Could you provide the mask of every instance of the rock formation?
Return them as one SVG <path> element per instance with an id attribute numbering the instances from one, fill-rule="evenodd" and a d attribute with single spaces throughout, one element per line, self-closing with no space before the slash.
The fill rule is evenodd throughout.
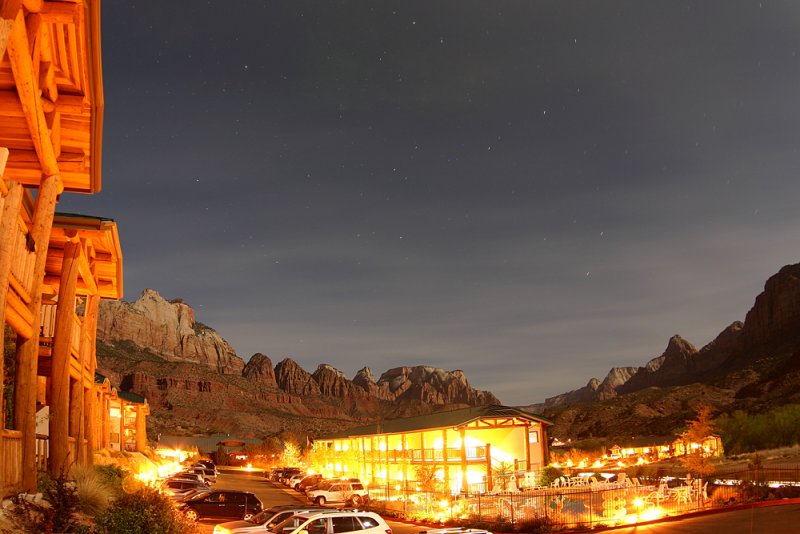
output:
<path id="1" fill-rule="evenodd" d="M 236 354 L 233 348 L 215 331 L 195 321 L 194 310 L 180 300 L 168 301 L 153 289 L 145 289 L 136 301 L 132 302 L 101 300 L 98 324 L 98 339 L 106 343 L 121 341 L 129 342 L 168 361 L 178 361 L 193 362 L 203 365 L 223 374 L 240 374 L 245 364 Z"/>
<path id="2" fill-rule="evenodd" d="M 750 410 L 800 401 L 800 392 L 796 385 L 800 380 L 800 264 L 787 265 L 767 280 L 763 292 L 757 296 L 743 323 L 737 321 L 728 326 L 712 341 L 699 350 L 677 335 L 671 338 L 664 353 L 637 369 L 626 380 L 624 372 L 609 383 L 602 398 L 599 392 L 602 386 L 593 378 L 586 387 L 547 399 L 544 403 L 527 407 L 556 420 L 555 434 L 575 438 L 593 436 L 633 435 L 647 430 L 659 433 L 669 432 L 687 418 L 693 416 L 692 407 L 702 404 L 710 405 L 719 412 L 740 409 Z"/>
<path id="3" fill-rule="evenodd" d="M 247 362 L 242 372 L 242 376 L 255 382 L 269 386 L 277 387 L 275 372 L 270 358 L 265 355 L 260 353 L 255 353 Z"/>

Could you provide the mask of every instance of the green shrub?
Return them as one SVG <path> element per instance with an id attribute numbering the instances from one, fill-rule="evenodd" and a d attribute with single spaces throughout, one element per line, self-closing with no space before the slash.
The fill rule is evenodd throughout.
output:
<path id="1" fill-rule="evenodd" d="M 169 499 L 150 489 L 145 488 L 137 492 L 120 496 L 108 510 L 96 517 L 97 534 L 188 534 L 197 532 L 195 524 L 187 521 L 182 516 L 175 508 Z"/>
<path id="2" fill-rule="evenodd" d="M 123 469 L 115 465 L 97 465 L 93 467 L 105 484 L 112 490 L 113 496 L 117 496 L 122 494 L 122 485 L 126 475 L 126 471 Z"/>
<path id="3" fill-rule="evenodd" d="M 561 470 L 557 468 L 550 466 L 545 466 L 540 472 L 537 479 L 537 486 L 549 486 L 555 479 L 559 478 L 563 474 Z"/>

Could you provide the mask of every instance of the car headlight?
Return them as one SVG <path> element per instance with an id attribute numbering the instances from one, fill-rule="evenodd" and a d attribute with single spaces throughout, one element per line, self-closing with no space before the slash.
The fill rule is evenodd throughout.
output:
<path id="1" fill-rule="evenodd" d="M 231 534 L 231 531 L 227 528 L 220 525 L 216 525 L 213 530 L 213 534 Z"/>

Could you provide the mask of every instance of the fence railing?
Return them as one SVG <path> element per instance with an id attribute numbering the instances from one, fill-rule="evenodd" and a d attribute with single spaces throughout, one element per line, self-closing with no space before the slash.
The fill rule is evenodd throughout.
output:
<path id="1" fill-rule="evenodd" d="M 439 521 L 460 520 L 503 524 L 539 523 L 561 528 L 591 528 L 601 525 L 617 525 L 698 511 L 722 505 L 730 500 L 739 489 L 729 483 L 752 482 L 762 484 L 800 485 L 800 465 L 787 468 L 776 468 L 730 472 L 705 479 L 689 480 L 679 479 L 642 481 L 637 485 L 628 480 L 623 483 L 603 483 L 562 487 L 541 487 L 512 492 L 451 494 L 444 492 L 426 492 L 398 486 L 369 486 L 370 500 L 374 507 L 409 518 Z"/>

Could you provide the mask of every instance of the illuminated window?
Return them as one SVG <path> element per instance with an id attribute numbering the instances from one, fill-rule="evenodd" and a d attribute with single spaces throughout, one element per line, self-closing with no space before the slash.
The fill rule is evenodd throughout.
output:
<path id="1" fill-rule="evenodd" d="M 538 431 L 532 431 L 530 432 L 529 433 L 529 443 L 538 443 L 539 441 L 539 435 Z"/>

